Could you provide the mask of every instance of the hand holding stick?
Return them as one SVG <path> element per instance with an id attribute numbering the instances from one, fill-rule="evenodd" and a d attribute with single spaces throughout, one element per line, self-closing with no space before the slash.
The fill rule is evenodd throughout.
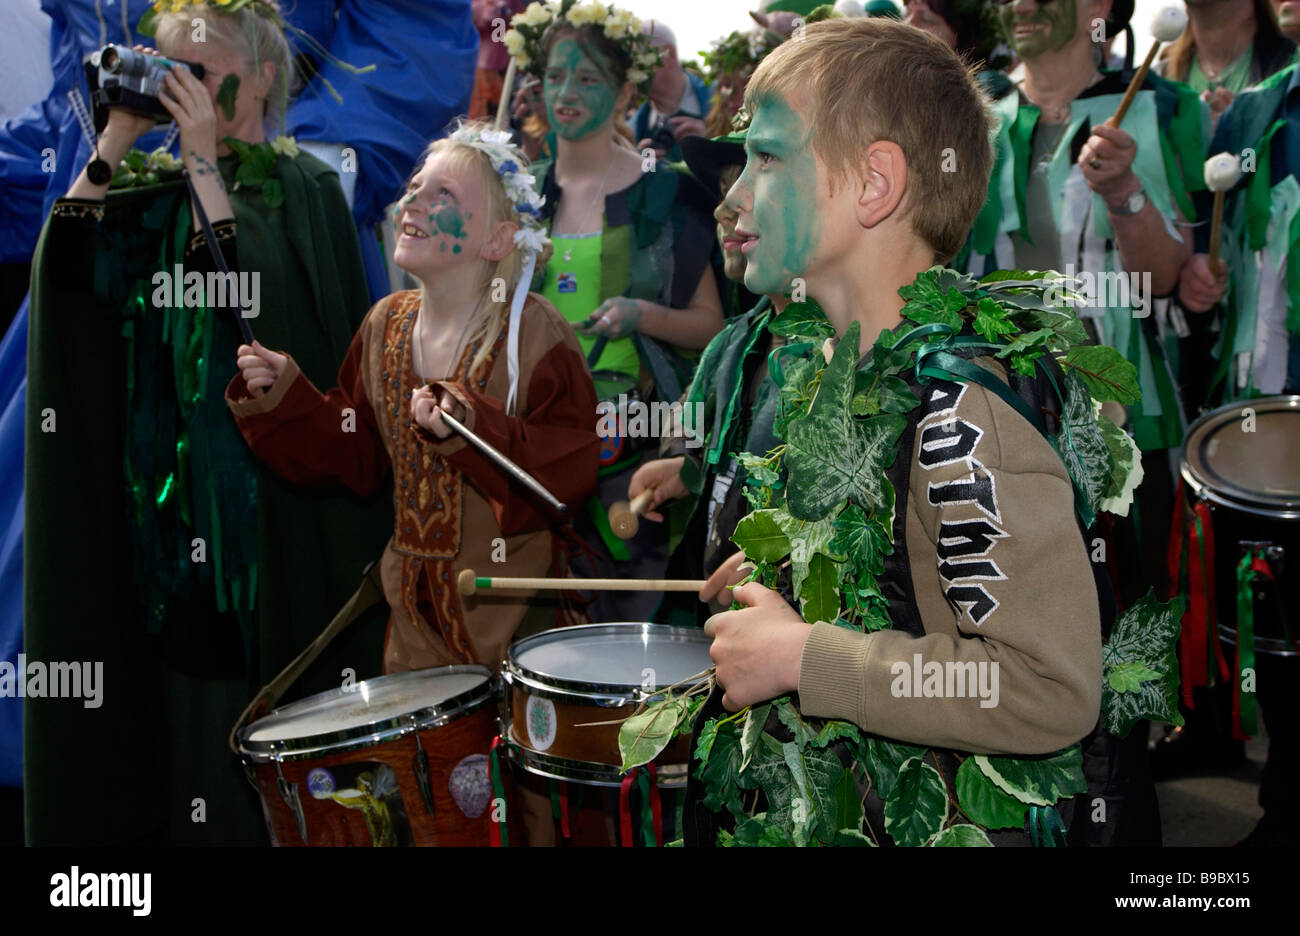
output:
<path id="1" fill-rule="evenodd" d="M 639 528 L 639 518 L 652 504 L 656 490 L 648 487 L 629 502 L 624 500 L 617 501 L 609 507 L 608 515 L 611 529 L 618 538 L 625 540 L 634 537 Z"/>
<path id="2" fill-rule="evenodd" d="M 1119 128 L 1138 91 L 1144 82 L 1151 66 L 1162 44 L 1174 41 L 1179 38 L 1187 27 L 1188 19 L 1186 11 L 1182 4 L 1159 9 L 1152 20 L 1151 29 L 1154 41 L 1145 59 L 1134 75 L 1116 111 L 1106 123 L 1112 127 Z"/>
<path id="3" fill-rule="evenodd" d="M 1237 182 L 1241 176 L 1240 159 L 1233 154 L 1225 152 L 1216 155 L 1207 160 L 1204 167 L 1204 178 L 1207 186 L 1214 194 L 1212 221 L 1209 239 L 1208 265 L 1211 273 L 1218 277 L 1218 267 L 1223 211 L 1226 194 Z"/>

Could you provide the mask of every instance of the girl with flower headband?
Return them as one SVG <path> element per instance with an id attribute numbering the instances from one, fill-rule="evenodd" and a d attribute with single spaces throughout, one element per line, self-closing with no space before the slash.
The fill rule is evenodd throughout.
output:
<path id="1" fill-rule="evenodd" d="M 691 181 L 663 162 L 641 157 L 618 130 L 629 105 L 650 86 L 659 57 L 634 14 L 598 2 L 564 2 L 534 3 L 513 19 L 504 40 L 519 67 L 541 80 L 547 119 L 557 135 L 555 161 L 539 163 L 534 170 L 545 203 L 542 210 L 555 250 L 543 273 L 540 291 L 575 328 L 601 397 L 616 407 L 623 395 L 678 401 L 693 368 L 693 349 L 703 348 L 723 324 L 721 301 L 710 262 L 713 251 L 712 196 L 695 197 Z M 578 530 L 606 563 L 604 573 L 633 577 L 659 577 L 668 557 L 665 525 L 644 523 L 634 538 L 624 543 L 611 536 L 607 524 L 594 525 L 583 516 Z M 599 522 L 614 501 L 625 498 L 629 479 L 655 440 L 603 433 L 598 507 L 589 514 Z M 592 620 L 648 620 L 658 595 L 606 591 L 590 606 Z"/>
<path id="2" fill-rule="evenodd" d="M 278 124 L 291 61 L 271 0 L 253 4 L 160 4 L 152 17 L 155 44 L 166 58 L 205 66 L 201 80 L 181 65 L 173 68 L 159 97 L 180 130 L 180 162 L 160 152 L 147 157 L 130 149 L 155 120 L 113 107 L 91 161 L 52 210 L 35 257 L 30 323 L 26 500 L 29 516 L 24 589 L 27 647 L 47 659 L 101 659 L 114 685 L 138 688 L 108 695 L 101 708 L 80 717 L 81 707 L 28 705 L 27 734 L 33 842 L 162 840 L 177 844 L 255 844 L 266 839 L 255 800 L 223 740 L 253 691 L 280 670 L 338 610 L 392 527 L 386 499 L 304 493 L 261 470 L 230 420 L 223 397 L 239 342 L 237 315 L 246 314 L 263 340 L 294 347 L 303 371 L 316 380 L 334 375 L 370 301 L 352 218 L 335 172 L 283 139 L 272 148 L 266 131 Z M 120 808 L 71 828 L 62 808 L 78 781 L 59 754 L 65 737 L 89 738 L 98 761 L 130 746 L 143 734 L 157 740 L 157 759 L 126 783 Z M 209 293 L 217 271 L 195 208 L 202 205 L 217 241 L 242 294 Z M 325 690 L 360 654 L 331 654 L 304 689 Z M 196 824 L 176 806 L 201 794 L 218 820 Z M 42 410 L 58 413 L 57 432 L 41 432 Z M 77 543 L 76 587 L 69 588 L 70 543 Z M 182 162 L 196 193 L 193 200 L 178 171 Z"/>
<path id="3" fill-rule="evenodd" d="M 385 673 L 460 663 L 499 665 L 529 605 L 530 594 L 460 596 L 455 585 L 459 570 L 492 568 L 495 574 L 538 576 L 547 574 L 555 554 L 550 511 L 444 423 L 440 414 L 448 412 L 516 463 L 565 503 L 579 505 L 593 492 L 598 444 L 593 425 L 595 394 L 574 333 L 543 297 L 528 292 L 537 253 L 547 244 L 536 218 L 542 208 L 521 152 L 486 124 L 468 123 L 430 146 L 396 211 L 399 235 L 392 260 L 420 281 L 420 288 L 390 295 L 373 307 L 352 342 L 334 389 L 322 394 L 289 356 L 256 343 L 239 348 L 239 372 L 227 388 L 227 399 L 242 434 L 258 457 L 291 483 L 324 488 L 343 485 L 364 497 L 393 476 L 395 528 L 381 560 L 383 588 L 391 610 L 384 657 Z"/>

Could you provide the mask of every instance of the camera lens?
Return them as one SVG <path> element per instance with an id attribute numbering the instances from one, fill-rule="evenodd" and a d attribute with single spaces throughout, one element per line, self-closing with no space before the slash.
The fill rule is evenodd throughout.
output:
<path id="1" fill-rule="evenodd" d="M 106 71 L 110 73 L 116 73 L 120 64 L 120 57 L 115 46 L 109 45 L 103 51 L 100 58 L 100 66 Z"/>

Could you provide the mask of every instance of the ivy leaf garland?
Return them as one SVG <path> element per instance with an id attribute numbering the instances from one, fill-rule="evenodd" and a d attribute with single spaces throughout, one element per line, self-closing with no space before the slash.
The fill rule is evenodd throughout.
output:
<path id="1" fill-rule="evenodd" d="M 879 335 L 864 360 L 859 361 L 859 325 L 851 324 L 826 360 L 821 349 L 835 331 L 815 302 L 791 303 L 769 326 L 788 341 L 768 359 L 779 390 L 775 431 L 781 442 L 767 454 L 737 453 L 749 475 L 745 493 L 754 510 L 738 524 L 733 539 L 756 567 L 750 578 L 774 585 L 780 569 L 789 567 L 792 595 L 807 622 L 824 621 L 861 632 L 890 628 L 889 606 L 877 581 L 892 553 L 895 493 L 887 477 L 910 411 L 921 402 L 903 379 L 914 366 L 921 339 L 906 335 L 918 326 L 941 326 L 956 334 L 966 323 L 1012 370 L 1032 376 L 1049 354 L 1065 369 L 1063 429 L 1054 442 L 1076 483 L 1094 509 L 1131 489 L 1138 459 L 1119 437 L 1124 432 L 1098 416 L 1096 399 L 1136 400 L 1136 377 L 1110 349 L 1075 348 L 1087 336 L 1073 314 L 1044 298 L 1053 280 L 1012 270 L 981 279 L 934 267 L 902 290 L 904 323 Z M 958 764 L 950 788 L 930 750 L 866 733 L 850 722 L 805 717 L 786 696 L 704 722 L 696 739 L 694 773 L 704 787 L 704 807 L 733 816 L 736 831 L 719 833 L 719 845 L 875 845 L 883 835 L 904 846 L 981 847 L 991 844 L 985 830 L 1024 830 L 1029 806 L 1049 806 L 1086 789 L 1079 744 L 1043 758 L 945 755 Z M 1172 663 L 1178 616 L 1166 607 L 1139 603 L 1118 625 L 1104 652 L 1103 719 L 1112 731 L 1126 731 L 1138 717 L 1176 717 L 1177 666 Z M 641 717 L 624 747 L 625 768 L 641 760 L 670 724 L 681 729 L 682 702 L 661 716 Z M 866 824 L 862 806 L 869 791 L 880 797 L 885 811 L 884 829 Z"/>

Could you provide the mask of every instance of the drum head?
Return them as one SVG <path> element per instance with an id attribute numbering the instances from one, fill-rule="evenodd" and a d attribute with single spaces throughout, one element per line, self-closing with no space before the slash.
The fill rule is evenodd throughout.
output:
<path id="1" fill-rule="evenodd" d="M 1260 398 L 1236 403 L 1217 409 L 1198 420 L 1189 430 L 1183 451 L 1182 474 L 1198 493 L 1219 504 L 1253 513 L 1283 518 L 1300 518 L 1300 396 L 1291 395 Z"/>
<path id="2" fill-rule="evenodd" d="M 384 676 L 341 689 L 315 695 L 278 709 L 243 729 L 239 735 L 243 753 L 268 755 L 277 752 L 315 753 L 350 745 L 363 738 L 374 742 L 413 727 L 421 727 L 452 718 L 491 696 L 491 671 L 481 666 L 449 666 Z"/>
<path id="3" fill-rule="evenodd" d="M 676 684 L 708 669 L 713 664 L 708 653 L 710 642 L 701 630 L 646 623 L 606 623 L 558 628 L 524 639 L 511 649 L 508 665 L 512 670 L 532 680 L 556 687 L 588 691 L 630 692 L 642 688 L 663 688 Z"/>

